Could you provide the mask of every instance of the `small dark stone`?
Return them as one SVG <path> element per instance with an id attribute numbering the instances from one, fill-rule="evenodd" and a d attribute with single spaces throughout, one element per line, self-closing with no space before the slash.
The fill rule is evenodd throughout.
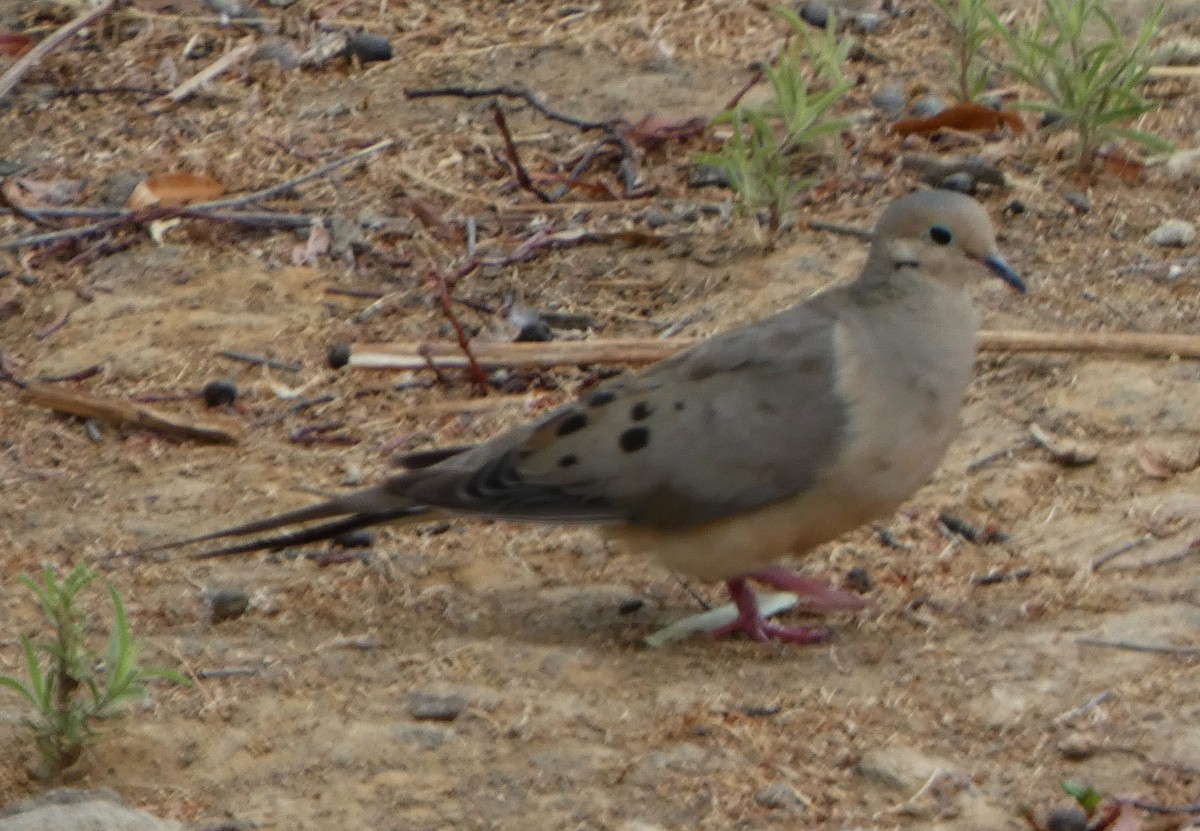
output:
<path id="1" fill-rule="evenodd" d="M 351 354 L 351 348 L 349 344 L 334 344 L 329 349 L 327 355 L 327 361 L 329 366 L 334 369 L 339 369 L 345 366 L 350 362 Z"/>
<path id="2" fill-rule="evenodd" d="M 799 17 L 806 22 L 817 28 L 823 29 L 827 27 L 829 19 L 829 8 L 823 3 L 812 0 L 807 0 L 801 7 L 799 11 Z"/>
<path id="3" fill-rule="evenodd" d="M 409 692 L 408 699 L 408 707 L 410 715 L 416 720 L 452 721 L 459 717 L 467 708 L 468 702 L 462 696 L 453 694 L 442 694 L 420 691 Z"/>
<path id="4" fill-rule="evenodd" d="M 206 594 L 204 598 L 209 609 L 210 623 L 215 624 L 228 620 L 236 619 L 245 613 L 249 607 L 249 597 L 245 590 L 238 588 L 232 588 L 213 591 Z"/>
<path id="5" fill-rule="evenodd" d="M 882 111 L 889 117 L 893 118 L 898 117 L 903 110 L 906 101 L 904 91 L 898 87 L 889 85 L 878 90 L 870 96 L 870 100 L 873 105 Z"/>
<path id="6" fill-rule="evenodd" d="M 556 430 L 556 435 L 560 437 L 565 437 L 581 430 L 587 426 L 588 422 L 587 416 L 581 412 L 572 412 L 561 419 Z"/>
<path id="7" fill-rule="evenodd" d="M 646 210 L 642 220 L 651 228 L 660 228 L 672 223 L 675 219 L 670 214 L 656 209 Z"/>
<path id="8" fill-rule="evenodd" d="M 629 428 L 622 433 L 619 439 L 619 444 L 622 450 L 626 452 L 634 452 L 645 447 L 649 442 L 650 433 L 646 427 Z"/>
<path id="9" fill-rule="evenodd" d="M 619 604 L 618 611 L 619 615 L 627 615 L 632 614 L 642 609 L 645 605 L 645 601 L 639 598 L 627 600 Z"/>
<path id="10" fill-rule="evenodd" d="M 1027 209 L 1023 201 L 1017 199 L 1013 199 L 1004 207 L 1003 212 L 1014 216 L 1023 214 Z"/>
<path id="11" fill-rule="evenodd" d="M 945 101 L 935 94 L 930 93 L 923 96 L 912 105 L 911 112 L 914 117 L 919 118 L 929 118 L 937 115 L 944 111 L 947 107 Z"/>
<path id="12" fill-rule="evenodd" d="M 976 191 L 976 183 L 975 179 L 971 174 L 964 171 L 959 171 L 947 176 L 938 183 L 938 188 L 959 192 L 968 195 L 973 195 Z"/>
<path id="13" fill-rule="evenodd" d="M 391 60 L 393 56 L 393 50 L 392 45 L 386 37 L 363 32 L 359 32 L 348 35 L 345 53 L 347 57 L 356 58 L 362 63 L 367 63 Z"/>
<path id="14" fill-rule="evenodd" d="M 547 342 L 554 339 L 554 335 L 553 331 L 547 322 L 540 317 L 522 326 L 518 333 L 514 339 L 515 342 Z"/>
<path id="15" fill-rule="evenodd" d="M 845 580 L 846 584 L 849 589 L 858 593 L 864 593 L 870 591 L 874 586 L 874 581 L 866 567 L 856 566 L 848 570 Z"/>
<path id="16" fill-rule="evenodd" d="M 208 383 L 201 389 L 201 395 L 207 407 L 225 406 L 231 404 L 236 400 L 238 393 L 236 385 L 227 380 L 216 380 Z"/>
<path id="17" fill-rule="evenodd" d="M 633 421 L 639 421 L 644 420 L 650 416 L 654 410 L 652 406 L 646 402 L 637 402 L 631 409 L 630 416 Z"/>
<path id="18" fill-rule="evenodd" d="M 1038 126 L 1043 129 L 1049 127 L 1059 124 L 1063 120 L 1063 116 L 1059 113 L 1045 112 L 1042 117 Z"/>
<path id="19" fill-rule="evenodd" d="M 587 402 L 590 407 L 599 407 L 610 403 L 617 398 L 616 393 L 610 390 L 600 390 L 588 397 Z"/>
<path id="20" fill-rule="evenodd" d="M 726 170 L 716 166 L 704 164 L 696 164 L 689 171 L 687 183 L 688 188 L 715 187 L 722 187 L 727 188 L 731 186 L 730 178 Z"/>
<path id="21" fill-rule="evenodd" d="M 330 539 L 331 544 L 343 548 L 369 548 L 373 546 L 375 541 L 375 536 L 373 532 L 364 528 L 344 532 Z"/>
<path id="22" fill-rule="evenodd" d="M 1046 831 L 1085 831 L 1089 826 L 1088 817 L 1080 807 L 1072 805 L 1058 806 L 1050 810 L 1047 815 L 1045 825 Z"/>
<path id="23" fill-rule="evenodd" d="M 1086 195 L 1078 191 L 1071 190 L 1061 193 L 1063 199 L 1080 213 L 1086 213 L 1090 211 L 1091 207 L 1090 201 Z"/>

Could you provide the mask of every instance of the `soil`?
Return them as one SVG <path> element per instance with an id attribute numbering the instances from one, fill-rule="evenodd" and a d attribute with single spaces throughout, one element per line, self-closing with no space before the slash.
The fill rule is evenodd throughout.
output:
<path id="1" fill-rule="evenodd" d="M 40 616 L 17 574 L 89 562 L 121 592 L 148 661 L 196 676 L 189 688 L 154 682 L 145 703 L 112 721 L 66 778 L 78 786 L 112 786 L 136 806 L 201 827 L 438 829 L 1025 828 L 1019 812 L 1067 802 L 1060 780 L 1176 806 L 1200 798 L 1200 468 L 1200 364 L 1185 359 L 981 353 L 960 436 L 932 481 L 899 512 L 808 555 L 802 570 L 839 582 L 854 568 L 870 577 L 869 608 L 829 619 L 837 635 L 822 646 L 773 648 L 735 638 L 645 649 L 644 635 L 723 596 L 719 586 L 684 583 L 653 563 L 608 547 L 586 531 L 476 522 L 380 530 L 368 551 L 331 563 L 298 551 L 220 560 L 113 557 L 115 553 L 278 512 L 390 472 L 396 451 L 477 440 L 546 410 L 620 365 L 509 373 L 482 399 L 465 376 L 328 369 L 330 343 L 453 339 L 429 275 L 451 273 L 465 258 L 464 216 L 475 218 L 480 254 L 504 256 L 538 227 L 655 233 L 665 244 L 607 238 L 472 273 L 455 284 L 456 312 L 476 340 L 511 340 L 518 328 L 493 310 L 510 305 L 588 316 L 595 326 L 559 338 L 701 336 L 759 317 L 855 273 L 865 252 L 862 241 L 807 228 L 810 217 L 868 227 L 886 202 L 917 184 L 896 162 L 903 152 L 987 153 L 1011 184 L 980 196 L 995 217 L 1004 251 L 1032 288 L 1021 298 L 999 285 L 978 297 L 985 329 L 1200 333 L 1196 266 L 1171 281 L 1121 267 L 1199 253 L 1153 246 L 1145 236 L 1167 218 L 1197 221 L 1198 176 L 1150 166 L 1133 185 L 1107 172 L 1072 173 L 1068 134 L 903 140 L 890 134 L 868 97 L 889 82 L 916 93 L 945 81 L 947 32 L 927 6 L 907 2 L 862 42 L 885 62 L 855 61 L 846 152 L 819 162 L 820 185 L 802 195 L 775 252 L 765 253 L 749 219 L 728 216 L 727 191 L 685 187 L 694 154 L 717 145 L 702 136 L 643 151 L 640 173 L 655 195 L 624 201 L 614 163 L 600 164 L 563 203 L 546 205 L 514 186 L 487 98 L 405 99 L 405 87 L 523 83 L 558 111 L 591 119 L 710 116 L 722 109 L 785 32 L 765 4 L 654 1 L 563 6 L 487 0 L 458 4 L 301 3 L 283 13 L 288 38 L 313 39 L 309 13 L 324 12 L 391 38 L 397 57 L 383 63 L 289 71 L 270 61 L 239 66 L 175 109 L 152 116 L 137 94 L 61 95 L 61 89 L 111 85 L 169 88 L 210 63 L 241 36 L 191 4 L 137 3 L 143 14 L 50 56 L 0 111 L 0 162 L 17 164 L 32 181 L 88 181 L 80 204 L 97 204 L 131 174 L 204 171 L 238 193 L 267 187 L 389 137 L 394 148 L 298 188 L 262 209 L 324 214 L 338 244 L 313 264 L 294 265 L 307 235 L 188 220 L 154 238 L 127 230 L 36 258 L 0 251 L 0 342 L 10 370 L 22 378 L 69 374 L 100 363 L 103 373 L 70 386 L 126 400 L 176 396 L 153 406 L 193 421 L 215 418 L 193 394 L 209 380 L 231 379 L 242 395 L 224 418 L 243 434 L 237 447 L 172 440 L 143 430 L 86 427 L 0 392 L 0 674 L 19 672 L 19 632 L 36 631 Z M 523 165 L 552 188 L 595 137 L 504 100 Z M 16 696 L 0 695 L 0 806 L 47 787 L 27 773 L 35 755 Z M 1140 125 L 1191 148 L 1200 114 L 1194 80 L 1155 81 L 1146 91 L 1163 105 Z M 1030 441 L 1030 426 L 1096 453 L 1095 463 L 1071 467 Z M 205 597 L 222 588 L 247 592 L 249 611 L 214 625 Z M 227 348 L 301 364 L 299 372 L 250 366 L 219 356 Z M 946 529 L 944 513 L 995 533 L 973 543 Z M 1187 33 L 1198 7 L 1173 3 L 1170 33 Z M 9 214 L 0 218 L 0 241 L 40 230 Z M 351 246 L 338 230 L 363 217 L 384 217 Z M 29 23 L 31 3 L 6 4 L 9 28 Z M 76 12 L 61 8 L 39 24 L 47 32 Z M 96 636 L 109 611 L 95 598 Z"/>

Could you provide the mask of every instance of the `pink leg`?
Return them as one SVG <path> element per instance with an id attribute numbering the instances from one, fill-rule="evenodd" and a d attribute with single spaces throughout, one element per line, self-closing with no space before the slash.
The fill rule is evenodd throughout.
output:
<path id="1" fill-rule="evenodd" d="M 720 637 L 737 632 L 743 632 L 756 641 L 765 643 L 775 640 L 791 643 L 807 644 L 818 643 L 830 637 L 831 631 L 825 627 L 787 627 L 769 622 L 761 615 L 755 594 L 744 576 L 727 580 L 727 587 L 739 611 L 738 618 L 733 622 L 711 631 L 711 637 Z"/>
<path id="2" fill-rule="evenodd" d="M 806 602 L 805 609 L 821 612 L 858 610 L 867 606 L 866 601 L 856 595 L 833 587 L 823 581 L 804 577 L 779 566 L 773 566 L 746 574 L 745 577 L 761 582 L 780 590 L 794 593 Z"/>

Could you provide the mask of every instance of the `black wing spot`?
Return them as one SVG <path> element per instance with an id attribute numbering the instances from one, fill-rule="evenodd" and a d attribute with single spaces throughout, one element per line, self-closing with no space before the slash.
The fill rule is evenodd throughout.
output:
<path id="1" fill-rule="evenodd" d="M 560 421 L 556 430 L 556 436 L 563 437 L 575 433 L 587 426 L 588 422 L 587 416 L 581 412 L 572 412 Z"/>
<path id="2" fill-rule="evenodd" d="M 685 401 L 679 400 L 674 402 L 674 408 L 676 412 L 682 412 L 685 408 Z"/>
<path id="3" fill-rule="evenodd" d="M 637 421 L 646 420 L 654 411 L 654 407 L 647 402 L 643 401 L 635 404 L 631 409 L 630 416 L 633 421 Z"/>
<path id="4" fill-rule="evenodd" d="M 587 402 L 590 407 L 599 407 L 612 402 L 617 397 L 616 393 L 610 390 L 600 390 L 588 397 Z"/>
<path id="5" fill-rule="evenodd" d="M 649 443 L 650 431 L 644 427 L 629 428 L 621 434 L 619 440 L 619 445 L 622 450 L 626 452 L 634 452 L 645 447 Z"/>
<path id="6" fill-rule="evenodd" d="M 568 454 L 561 457 L 558 461 L 558 467 L 567 468 L 576 465 L 579 461 L 578 457 L 573 454 Z"/>

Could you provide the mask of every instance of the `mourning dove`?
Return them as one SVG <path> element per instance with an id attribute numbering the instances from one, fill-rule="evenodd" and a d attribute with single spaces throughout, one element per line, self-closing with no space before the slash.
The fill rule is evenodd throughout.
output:
<path id="1" fill-rule="evenodd" d="M 327 502 L 164 546 L 254 534 L 322 519 L 337 518 L 306 529 L 224 548 L 201 556 L 278 548 L 324 539 L 363 526 L 425 515 L 430 509 L 461 515 L 555 523 L 593 524 L 684 575 L 726 583 L 739 614 L 715 634 L 740 631 L 759 641 L 813 642 L 827 637 L 828 629 L 775 625 L 762 615 L 750 580 L 798 594 L 818 611 L 859 608 L 859 597 L 776 566 L 778 559 L 809 550 L 896 508 L 930 477 L 955 433 L 975 354 L 976 318 L 969 290 L 989 270 L 1023 293 L 1023 281 L 1000 257 L 986 211 L 967 196 L 947 191 L 919 191 L 896 200 L 880 216 L 863 270 L 856 280 L 751 324 L 714 337 L 634 375 L 617 379 L 531 423 L 474 446 L 430 451 L 407 457 L 408 470 L 372 487 Z"/>

